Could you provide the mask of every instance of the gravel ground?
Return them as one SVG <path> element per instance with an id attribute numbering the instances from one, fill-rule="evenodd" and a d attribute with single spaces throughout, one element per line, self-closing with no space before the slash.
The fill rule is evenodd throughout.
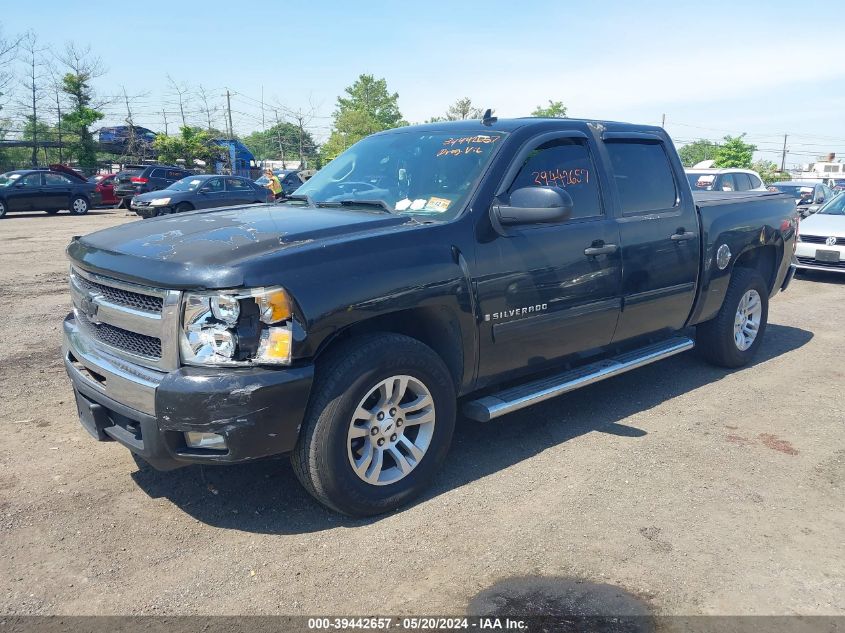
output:
<path id="1" fill-rule="evenodd" d="M 219 469 L 194 467 L 164 474 L 140 467 L 119 444 L 94 442 L 78 424 L 72 394 L 60 357 L 60 323 L 69 306 L 63 250 L 71 236 L 137 219 L 110 210 L 81 217 L 14 214 L 0 221 L 0 251 L 4 272 L 0 281 L 0 421 L 4 433 L 0 448 L 0 614 L 460 614 L 475 595 L 503 579 L 516 576 L 568 577 L 616 585 L 647 601 L 658 614 L 845 614 L 845 458 L 843 374 L 845 276 L 802 277 L 772 303 L 767 338 L 755 365 L 733 373 L 707 366 L 693 354 L 685 354 L 484 425 L 460 419 L 446 468 L 428 495 L 412 507 L 375 520 L 349 520 L 323 510 L 298 486 L 286 459 Z"/>

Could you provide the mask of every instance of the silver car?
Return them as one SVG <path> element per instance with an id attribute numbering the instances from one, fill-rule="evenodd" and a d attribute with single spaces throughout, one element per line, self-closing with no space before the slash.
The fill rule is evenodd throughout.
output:
<path id="1" fill-rule="evenodd" d="M 840 193 L 820 208 L 818 212 L 801 221 L 796 251 L 797 265 L 798 269 L 835 271 L 845 273 L 845 193 Z"/>

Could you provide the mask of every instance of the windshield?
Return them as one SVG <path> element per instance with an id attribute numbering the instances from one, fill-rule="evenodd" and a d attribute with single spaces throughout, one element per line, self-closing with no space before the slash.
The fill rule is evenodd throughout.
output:
<path id="1" fill-rule="evenodd" d="M 688 173 L 687 176 L 690 186 L 693 191 L 709 191 L 713 190 L 713 186 L 717 175 L 713 173 Z"/>
<path id="2" fill-rule="evenodd" d="M 207 180 L 191 176 L 192 177 L 187 177 L 173 183 L 165 189 L 175 191 L 194 191 L 200 187 Z"/>
<path id="3" fill-rule="evenodd" d="M 0 187 L 7 187 L 13 184 L 17 180 L 21 177 L 21 174 L 15 173 L 5 173 L 0 176 Z"/>
<path id="4" fill-rule="evenodd" d="M 450 219 L 457 216 L 482 171 L 506 134 L 501 132 L 491 132 L 486 134 L 407 131 L 371 136 L 354 145 L 332 161 L 297 190 L 296 196 L 307 196 L 316 203 L 327 203 L 358 200 L 367 201 L 383 201 L 389 209 L 396 213 L 430 216 L 439 220 Z"/>
<path id="5" fill-rule="evenodd" d="M 840 193 L 819 209 L 818 214 L 834 215 L 845 216 L 845 193 Z"/>
<path id="6" fill-rule="evenodd" d="M 803 198 L 811 198 L 813 193 L 813 187 L 804 185 L 785 185 L 776 183 L 768 187 L 770 191 L 778 191 L 790 195 L 797 201 Z"/>

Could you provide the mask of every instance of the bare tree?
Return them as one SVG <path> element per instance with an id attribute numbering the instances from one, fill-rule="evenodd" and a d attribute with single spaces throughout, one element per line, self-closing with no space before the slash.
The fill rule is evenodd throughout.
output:
<path id="1" fill-rule="evenodd" d="M 12 65 L 16 58 L 17 48 L 22 38 L 6 38 L 3 34 L 1 26 L 0 29 L 0 98 L 6 96 L 14 80 L 14 74 L 12 70 Z"/>
<path id="2" fill-rule="evenodd" d="M 168 73 L 167 79 L 170 86 L 168 96 L 172 98 L 175 98 L 179 108 L 183 128 L 188 126 L 185 113 L 185 107 L 190 101 L 190 92 L 186 84 L 177 82 Z"/>
<path id="3" fill-rule="evenodd" d="M 306 154 L 313 150 L 313 147 L 306 147 L 307 136 L 306 131 L 315 117 L 316 111 L 316 107 L 309 98 L 309 104 L 307 108 L 301 108 L 293 110 L 283 106 L 278 106 L 285 114 L 285 115 L 294 121 L 298 129 L 298 150 L 300 162 L 300 169 L 305 168 L 305 158 Z"/>
<path id="4" fill-rule="evenodd" d="M 209 106 L 209 96 L 203 85 L 198 85 L 197 95 L 202 104 L 200 108 L 206 119 L 207 123 L 207 129 L 211 132 L 213 129 L 212 120 L 216 115 L 218 111 L 217 106 Z"/>
<path id="5" fill-rule="evenodd" d="M 45 80 L 44 57 L 47 48 L 39 45 L 37 36 L 32 30 L 25 34 L 20 43 L 20 59 L 25 69 L 21 81 L 22 93 L 18 102 L 22 112 L 26 112 L 24 119 L 25 123 L 23 133 L 32 143 L 31 163 L 33 167 L 37 166 L 38 158 L 39 126 L 45 125 L 39 118 L 40 107 L 44 97 L 44 84 Z"/>

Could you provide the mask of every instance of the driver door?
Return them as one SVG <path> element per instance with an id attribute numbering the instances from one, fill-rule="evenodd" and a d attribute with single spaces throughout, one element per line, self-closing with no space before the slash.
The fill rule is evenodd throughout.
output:
<path id="1" fill-rule="evenodd" d="M 494 239 L 478 244 L 475 276 L 481 313 L 479 383 L 542 368 L 569 355 L 588 351 L 610 343 L 620 314 L 622 269 L 618 225 L 609 214 L 602 193 L 604 186 L 594 162 L 593 141 L 583 132 L 545 134 L 534 140 L 518 155 L 508 173 L 517 172 L 511 183 L 501 183 L 500 194 L 526 187 L 561 187 L 572 197 L 573 209 L 570 219 L 561 223 L 510 226 Z"/>
<path id="2" fill-rule="evenodd" d="M 40 172 L 23 175 L 17 182 L 13 184 L 11 190 L 7 195 L 7 204 L 10 211 L 23 211 L 41 209 L 43 192 L 42 175 Z"/>
<path id="3" fill-rule="evenodd" d="M 226 205 L 224 184 L 222 178 L 217 177 L 208 180 L 199 188 L 195 206 L 198 209 L 206 209 L 222 206 Z"/>

